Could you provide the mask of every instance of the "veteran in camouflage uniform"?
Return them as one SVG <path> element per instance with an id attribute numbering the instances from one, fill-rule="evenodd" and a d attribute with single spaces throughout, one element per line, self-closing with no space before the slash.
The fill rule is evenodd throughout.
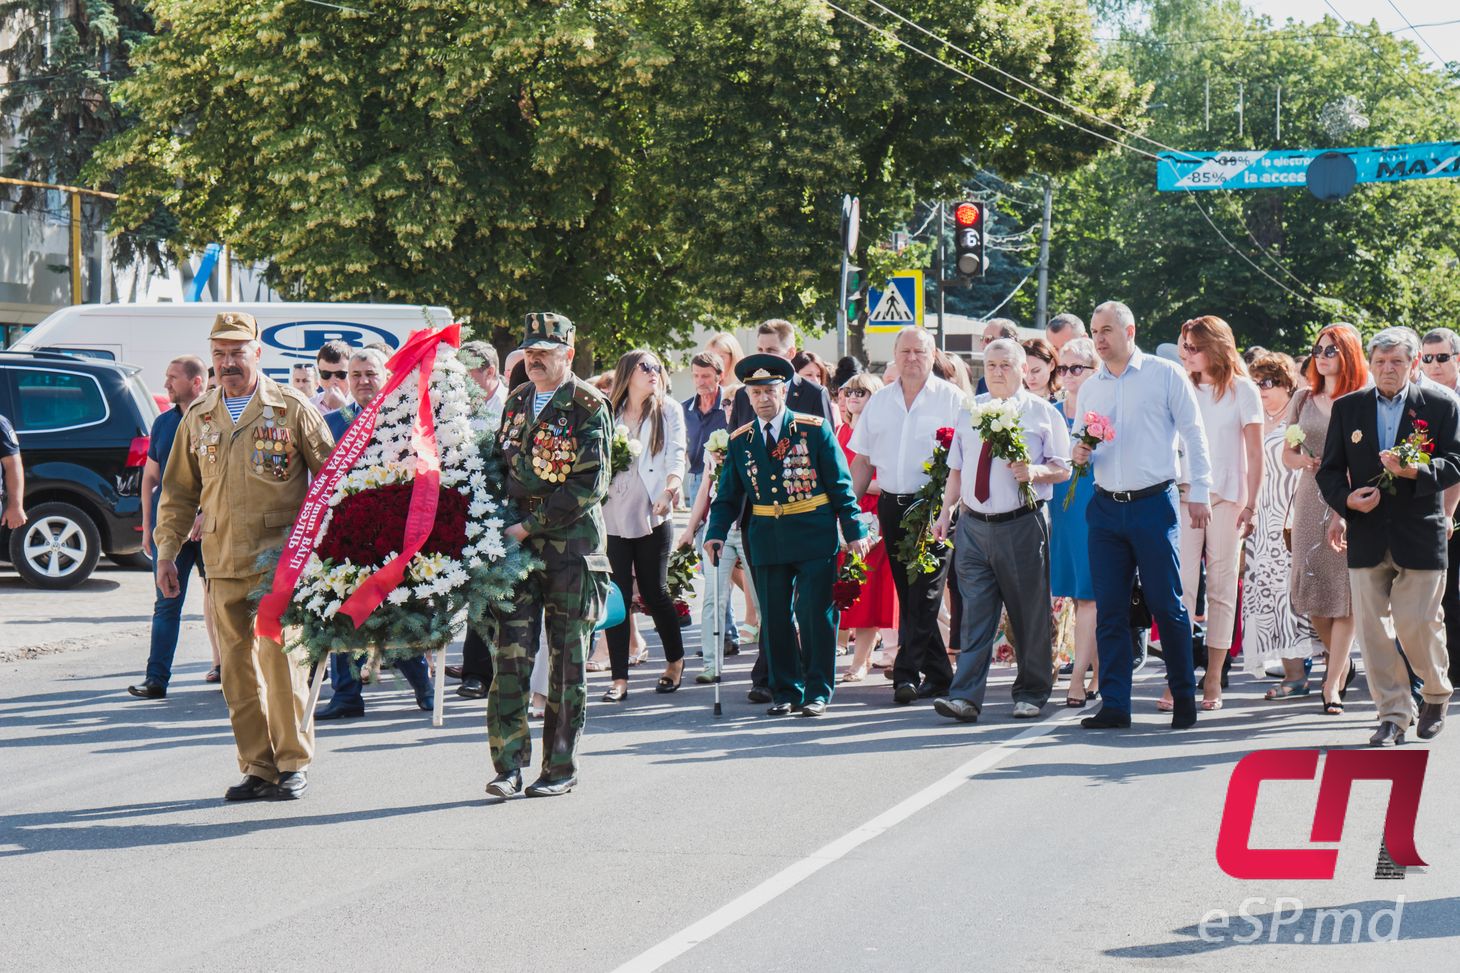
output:
<path id="1" fill-rule="evenodd" d="M 206 588 L 220 643 L 221 679 L 244 779 L 225 793 L 227 800 L 294 799 L 303 795 L 314 742 L 312 732 L 303 731 L 307 696 L 305 675 L 277 643 L 254 635 L 254 591 L 265 577 L 257 562 L 264 552 L 282 547 L 306 494 L 310 476 L 320 471 L 334 443 L 320 413 L 294 388 L 274 382 L 260 371 L 259 329 L 254 317 L 242 312 L 218 314 L 210 335 L 211 356 L 220 385 L 197 399 L 183 417 L 166 466 L 155 533 L 157 586 L 166 596 L 175 596 L 179 586 L 175 560 L 200 510 L 203 517 L 201 544 L 208 575 Z"/>
<path id="2" fill-rule="evenodd" d="M 567 318 L 550 312 L 527 315 L 524 349 L 529 381 L 509 394 L 497 438 L 507 469 L 507 492 L 522 519 L 505 530 L 543 564 L 518 586 L 511 608 L 495 616 L 494 678 L 488 697 L 488 730 L 496 776 L 487 786 L 488 793 L 505 799 L 523 791 L 521 770 L 532 758 L 527 712 L 532 664 L 545 624 L 550 674 L 543 733 L 543 757 L 540 778 L 525 789 L 529 798 L 565 794 L 577 784 L 577 747 L 585 721 L 587 688 L 585 664 L 596 621 L 604 608 L 610 579 L 602 507 L 610 482 L 609 454 L 612 425 L 606 402 L 598 391 L 572 374 L 574 327 Z"/>

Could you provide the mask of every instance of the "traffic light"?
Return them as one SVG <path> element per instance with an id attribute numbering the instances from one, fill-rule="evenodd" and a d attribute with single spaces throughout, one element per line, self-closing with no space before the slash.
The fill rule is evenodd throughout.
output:
<path id="1" fill-rule="evenodd" d="M 983 275 L 986 266 L 985 253 L 985 236 L 986 204 L 975 201 L 962 201 L 954 207 L 954 220 L 955 268 L 960 275 L 971 277 Z"/>

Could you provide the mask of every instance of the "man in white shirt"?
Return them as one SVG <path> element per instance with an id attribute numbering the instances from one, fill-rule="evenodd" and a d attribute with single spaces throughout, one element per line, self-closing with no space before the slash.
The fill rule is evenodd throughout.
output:
<path id="1" fill-rule="evenodd" d="M 1080 411 L 1110 418 L 1116 437 L 1092 450 L 1081 442 L 1072 448 L 1074 464 L 1092 463 L 1096 492 L 1087 509 L 1088 547 L 1096 598 L 1102 710 L 1080 724 L 1089 729 L 1126 728 L 1131 724 L 1130 605 L 1137 569 L 1146 603 L 1159 626 L 1168 682 L 1173 698 L 1172 728 L 1188 728 L 1196 723 L 1190 617 L 1183 602 L 1179 567 L 1177 509 L 1178 443 L 1184 444 L 1189 473 L 1188 512 L 1193 529 L 1204 529 L 1210 518 L 1211 467 L 1206 436 L 1191 381 L 1182 367 L 1136 348 L 1134 313 L 1123 303 L 1109 301 L 1095 308 L 1090 330 L 1103 366 L 1080 388 Z"/>
<path id="2" fill-rule="evenodd" d="M 508 391 L 501 377 L 497 350 L 486 341 L 468 341 L 461 346 L 461 357 L 468 365 L 468 376 L 482 389 L 486 399 L 481 411 L 474 419 L 482 421 L 485 429 L 495 431 L 500 425 Z"/>
<path id="3" fill-rule="evenodd" d="M 941 540 L 949 537 L 953 510 L 959 505 L 954 575 L 964 599 L 958 668 L 947 698 L 937 698 L 933 705 L 939 714 L 965 722 L 976 722 L 982 709 L 993 645 L 1003 608 L 1007 610 L 1018 669 L 1012 689 L 1015 718 L 1037 718 L 1053 686 L 1048 520 L 1044 508 L 1051 498 L 1053 485 L 1068 479 L 1069 435 L 1062 415 L 1047 401 L 1022 388 L 1025 351 L 1015 340 L 997 339 L 984 348 L 984 368 L 990 394 L 978 397 L 978 405 L 1001 401 L 1017 409 L 1028 461 L 1013 463 L 995 456 L 991 445 L 982 440 L 971 418 L 957 427 L 948 458 L 950 471 L 934 536 Z M 1031 506 L 1023 492 L 1027 483 L 1036 500 Z"/>
<path id="4" fill-rule="evenodd" d="M 937 430 L 967 423 L 967 401 L 960 388 L 931 374 L 935 346 L 930 332 L 911 326 L 899 333 L 893 349 L 900 377 L 868 400 L 847 446 L 855 455 L 852 464 L 853 488 L 859 501 L 869 488 L 874 470 L 881 490 L 877 513 L 899 600 L 899 650 L 893 672 L 894 700 L 901 705 L 946 694 L 954 675 L 937 621 L 952 554 L 945 545 L 933 552 L 938 566 L 931 574 L 904 562 L 898 553 L 906 532 L 902 523 L 929 477 L 922 467 L 932 458 Z"/>

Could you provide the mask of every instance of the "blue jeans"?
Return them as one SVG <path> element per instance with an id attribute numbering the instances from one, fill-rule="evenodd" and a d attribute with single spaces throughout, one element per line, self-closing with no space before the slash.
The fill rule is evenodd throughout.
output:
<path id="1" fill-rule="evenodd" d="M 181 547 L 176 558 L 179 592 L 175 597 L 168 598 L 155 586 L 155 598 L 151 629 L 151 643 L 145 678 L 165 688 L 169 683 L 180 631 L 180 617 L 187 593 L 189 576 L 195 566 L 201 578 L 205 576 L 199 541 L 187 541 Z M 155 563 L 155 550 L 148 553 Z"/>
<path id="2" fill-rule="evenodd" d="M 330 658 L 333 697 L 329 706 L 358 706 L 363 708 L 362 686 L 357 663 L 346 653 L 333 653 Z M 423 654 L 411 658 L 399 660 L 393 663 L 419 697 L 432 691 L 427 661 Z"/>
<path id="3" fill-rule="evenodd" d="M 1174 697 L 1190 699 L 1195 692 L 1191 620 L 1183 603 L 1178 549 L 1177 494 L 1174 486 L 1164 492 L 1122 504 L 1097 492 L 1087 507 L 1088 548 L 1097 612 L 1097 637 L 1103 709 L 1126 715 L 1131 714 L 1131 599 L 1137 568 L 1148 608 L 1159 627 L 1168 683 Z"/>

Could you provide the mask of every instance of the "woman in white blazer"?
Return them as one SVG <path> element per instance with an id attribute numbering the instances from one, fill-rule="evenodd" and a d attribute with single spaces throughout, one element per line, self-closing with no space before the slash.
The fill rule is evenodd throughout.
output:
<path id="1" fill-rule="evenodd" d="M 641 448 L 630 466 L 613 477 L 603 510 L 608 537 L 607 552 L 616 584 L 627 600 L 631 598 L 637 581 L 638 595 L 649 612 L 664 647 L 667 665 L 655 688 L 662 693 L 677 691 L 682 680 L 684 649 L 679 617 L 666 585 L 671 542 L 673 508 L 686 470 L 686 427 L 681 405 L 666 394 L 668 375 L 658 357 L 646 350 L 634 350 L 621 357 L 615 370 L 610 405 L 616 428 L 624 427 Z M 617 702 L 626 698 L 629 672 L 629 624 L 627 620 L 606 630 L 613 680 L 602 701 Z"/>

